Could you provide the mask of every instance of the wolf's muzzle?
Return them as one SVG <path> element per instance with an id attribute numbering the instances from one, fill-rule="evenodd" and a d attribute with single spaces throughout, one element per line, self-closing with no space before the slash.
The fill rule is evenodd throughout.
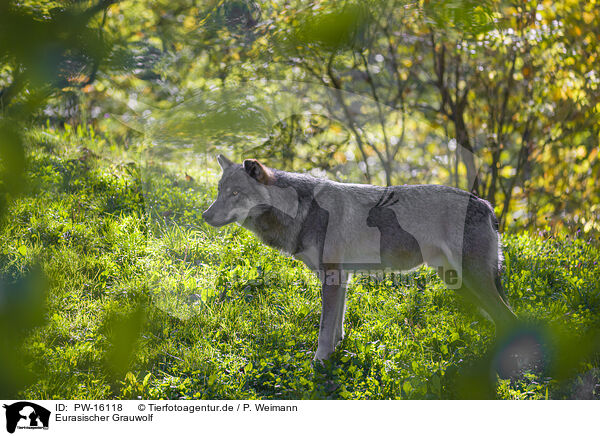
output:
<path id="1" fill-rule="evenodd" d="M 229 219 L 226 217 L 222 216 L 221 211 L 216 210 L 212 206 L 202 213 L 202 218 L 210 225 L 214 227 L 221 227 L 234 221 L 235 220 L 233 217 Z"/>

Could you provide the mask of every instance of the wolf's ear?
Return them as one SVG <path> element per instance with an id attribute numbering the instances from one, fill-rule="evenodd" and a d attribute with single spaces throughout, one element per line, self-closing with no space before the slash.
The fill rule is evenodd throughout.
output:
<path id="1" fill-rule="evenodd" d="M 218 163 L 223 170 L 225 170 L 232 165 L 232 162 L 229 160 L 223 155 L 219 154 L 217 157 L 217 159 Z"/>
<path id="2" fill-rule="evenodd" d="M 243 165 L 244 169 L 248 175 L 256 180 L 261 183 L 266 184 L 271 184 L 273 180 L 273 176 L 270 170 L 263 165 L 256 159 L 247 159 L 243 161 Z"/>

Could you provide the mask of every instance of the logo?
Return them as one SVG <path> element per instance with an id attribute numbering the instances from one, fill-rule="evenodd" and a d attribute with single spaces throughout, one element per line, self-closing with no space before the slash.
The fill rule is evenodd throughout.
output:
<path id="1" fill-rule="evenodd" d="M 14 433 L 16 429 L 48 429 L 49 421 L 51 412 L 43 407 L 31 402 L 22 401 L 7 405 L 2 405 L 6 410 L 6 428 L 9 433 Z"/>

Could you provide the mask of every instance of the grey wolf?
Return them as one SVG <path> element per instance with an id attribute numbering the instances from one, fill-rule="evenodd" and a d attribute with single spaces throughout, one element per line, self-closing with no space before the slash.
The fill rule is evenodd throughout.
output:
<path id="1" fill-rule="evenodd" d="M 218 185 L 218 199 L 202 214 L 207 223 L 216 227 L 236 222 L 255 233 L 263 242 L 298 258 L 319 275 L 322 282 L 322 306 L 316 360 L 328 360 L 343 335 L 347 285 L 352 273 L 358 270 L 389 269 L 406 271 L 425 263 L 433 267 L 447 286 L 472 300 L 494 323 L 497 329 L 509 329 L 517 318 L 508 305 L 501 285 L 502 254 L 498 231 L 498 222 L 490 203 L 463 190 L 439 185 L 409 185 L 384 187 L 362 184 L 347 184 L 269 168 L 255 159 L 247 159 L 237 165 L 220 154 L 217 159 L 223 173 Z"/>

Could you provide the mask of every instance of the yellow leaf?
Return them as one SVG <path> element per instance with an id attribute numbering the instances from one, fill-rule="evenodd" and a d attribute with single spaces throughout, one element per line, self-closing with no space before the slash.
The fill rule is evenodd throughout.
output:
<path id="1" fill-rule="evenodd" d="M 342 132 L 342 130 L 340 126 L 336 124 L 334 124 L 330 126 L 330 130 L 336 134 Z"/>
<path id="2" fill-rule="evenodd" d="M 334 155 L 335 162 L 346 163 L 347 159 L 344 153 L 338 151 Z"/>
<path id="3" fill-rule="evenodd" d="M 553 96 L 554 100 L 558 100 L 562 99 L 562 90 L 559 88 L 555 88 L 553 92 Z"/>
<path id="4" fill-rule="evenodd" d="M 514 176 L 516 173 L 516 169 L 510 166 L 504 166 L 499 172 L 500 176 L 504 178 L 508 178 Z"/>
<path id="5" fill-rule="evenodd" d="M 583 12 L 583 18 L 586 24 L 590 24 L 594 19 L 594 14 L 590 12 Z"/>
<path id="6" fill-rule="evenodd" d="M 195 27 L 196 21 L 193 16 L 188 16 L 184 18 L 183 24 L 184 28 L 188 30 L 189 30 Z"/>

